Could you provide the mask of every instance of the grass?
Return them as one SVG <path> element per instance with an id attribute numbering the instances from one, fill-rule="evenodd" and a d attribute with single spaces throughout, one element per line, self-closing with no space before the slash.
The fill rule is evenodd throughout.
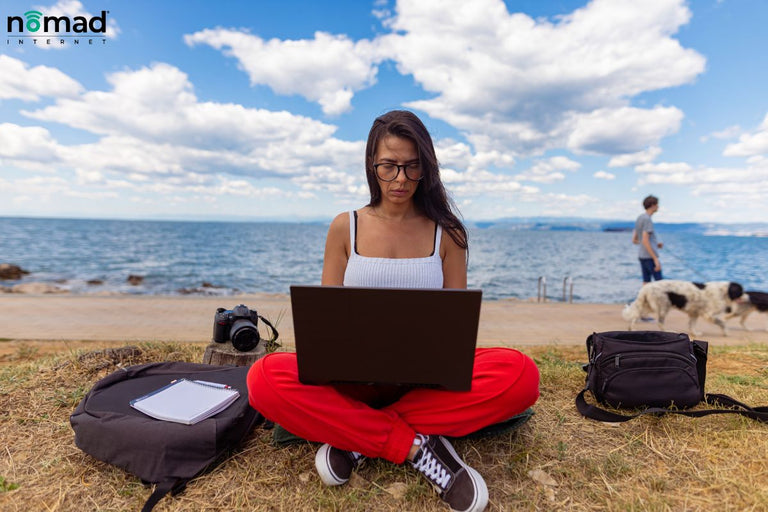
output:
<path id="1" fill-rule="evenodd" d="M 576 411 L 572 401 L 584 384 L 584 347 L 554 346 L 526 347 L 524 351 L 535 358 L 542 374 L 541 395 L 533 418 L 516 432 L 480 439 L 455 441 L 456 450 L 487 479 L 490 495 L 489 510 L 659 511 L 768 510 L 768 425 L 733 415 L 718 415 L 697 419 L 681 417 L 643 417 L 618 426 L 583 419 Z M 201 361 L 204 345 L 155 342 L 132 348 L 84 353 L 71 351 L 52 357 L 27 354 L 0 368 L 0 510 L 139 510 L 151 491 L 126 472 L 92 458 L 75 447 L 68 416 L 93 383 L 118 367 L 164 360 Z M 370 461 L 345 487 L 325 488 L 314 473 L 314 445 L 305 442 L 280 448 L 272 443 L 272 431 L 257 428 L 242 447 L 211 472 L 191 482 L 182 494 L 161 500 L 156 511 L 218 510 L 447 511 L 422 478 L 409 468 L 378 460 Z M 750 345 L 738 347 L 710 347 L 707 391 L 725 393 L 752 405 L 768 404 L 768 345 Z"/>

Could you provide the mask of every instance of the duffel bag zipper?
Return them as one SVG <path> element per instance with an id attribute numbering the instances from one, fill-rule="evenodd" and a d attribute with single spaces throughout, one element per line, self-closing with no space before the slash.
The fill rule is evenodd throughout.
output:
<path id="1" fill-rule="evenodd" d="M 604 396 L 607 386 L 617 378 L 633 372 L 645 372 L 649 370 L 661 370 L 659 369 L 667 370 L 678 371 L 688 376 L 692 383 L 696 384 L 697 382 L 686 370 L 685 368 L 675 367 L 657 367 L 653 368 L 634 368 L 624 369 L 605 378 L 603 381 L 601 388 L 601 392 Z"/>
<path id="2" fill-rule="evenodd" d="M 630 359 L 636 357 L 648 357 L 652 358 L 655 356 L 659 359 L 666 359 L 673 358 L 687 362 L 693 361 L 695 363 L 697 360 L 693 354 L 690 354 L 690 360 L 686 357 L 680 354 L 677 354 L 665 352 L 632 352 L 628 353 L 621 353 L 614 355 L 613 360 L 614 367 L 619 368 L 621 359 Z M 605 366 L 606 362 L 602 364 Z"/>

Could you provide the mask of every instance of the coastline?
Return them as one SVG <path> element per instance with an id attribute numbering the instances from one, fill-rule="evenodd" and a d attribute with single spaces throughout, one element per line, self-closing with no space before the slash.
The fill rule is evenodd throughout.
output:
<path id="1" fill-rule="evenodd" d="M 32 346 L 43 353 L 71 350 L 85 346 L 99 348 L 147 341 L 197 343 L 210 343 L 214 316 L 217 307 L 232 308 L 241 302 L 277 324 L 283 349 L 292 351 L 294 338 L 289 296 L 263 293 L 222 297 L 134 295 L 0 294 L 0 355 L 13 353 L 22 346 Z M 596 331 L 626 330 L 627 324 L 621 317 L 622 304 L 573 303 L 551 302 L 541 303 L 511 299 L 483 301 L 478 336 L 478 346 L 583 345 L 587 336 Z M 701 333 L 697 338 L 718 345 L 742 345 L 754 343 L 768 343 L 768 320 L 765 314 L 752 314 L 746 322 L 751 331 L 743 330 L 736 319 L 728 320 L 729 335 L 724 337 L 717 326 L 701 319 L 696 324 Z M 667 318 L 666 329 L 682 332 L 687 328 L 688 316 L 673 310 Z M 641 329 L 656 330 L 656 323 L 640 324 Z"/>

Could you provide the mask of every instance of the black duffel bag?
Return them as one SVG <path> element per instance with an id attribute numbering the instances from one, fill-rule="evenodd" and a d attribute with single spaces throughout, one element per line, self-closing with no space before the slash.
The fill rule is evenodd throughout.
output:
<path id="1" fill-rule="evenodd" d="M 584 368 L 587 373 L 585 387 L 576 398 L 576 407 L 582 415 L 597 420 L 611 422 L 627 421 L 643 414 L 673 413 L 696 417 L 724 413 L 737 413 L 759 421 L 768 422 L 768 407 L 750 407 L 725 395 L 705 393 L 706 367 L 708 342 L 696 340 L 691 341 L 687 334 L 656 331 L 613 331 L 591 334 L 586 341 L 589 362 Z M 599 403 L 618 408 L 645 409 L 633 415 L 617 414 L 587 403 L 584 396 L 588 390 Z M 702 402 L 730 408 L 689 411 L 685 410 Z"/>

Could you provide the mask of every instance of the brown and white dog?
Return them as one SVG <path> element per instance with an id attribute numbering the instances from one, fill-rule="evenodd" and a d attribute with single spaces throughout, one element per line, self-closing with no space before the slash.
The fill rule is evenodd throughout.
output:
<path id="1" fill-rule="evenodd" d="M 740 300 L 736 301 L 732 307 L 730 312 L 725 316 L 725 320 L 736 317 L 740 317 L 740 324 L 745 331 L 750 329 L 744 324 L 748 316 L 755 311 L 768 313 L 768 293 L 750 290 L 748 290 Z"/>
<path id="2" fill-rule="evenodd" d="M 636 322 L 641 318 L 649 314 L 655 315 L 660 330 L 664 330 L 664 321 L 670 309 L 674 307 L 689 315 L 689 333 L 693 335 L 701 334 L 694 329 L 697 318 L 702 317 L 720 326 L 725 337 L 727 334 L 726 325 L 719 315 L 732 311 L 736 300 L 743 296 L 743 287 L 738 283 L 726 281 L 718 281 L 703 283 L 673 280 L 660 280 L 643 285 L 635 301 L 625 307 L 622 313 L 623 318 L 629 322 L 629 330 L 633 330 Z"/>

